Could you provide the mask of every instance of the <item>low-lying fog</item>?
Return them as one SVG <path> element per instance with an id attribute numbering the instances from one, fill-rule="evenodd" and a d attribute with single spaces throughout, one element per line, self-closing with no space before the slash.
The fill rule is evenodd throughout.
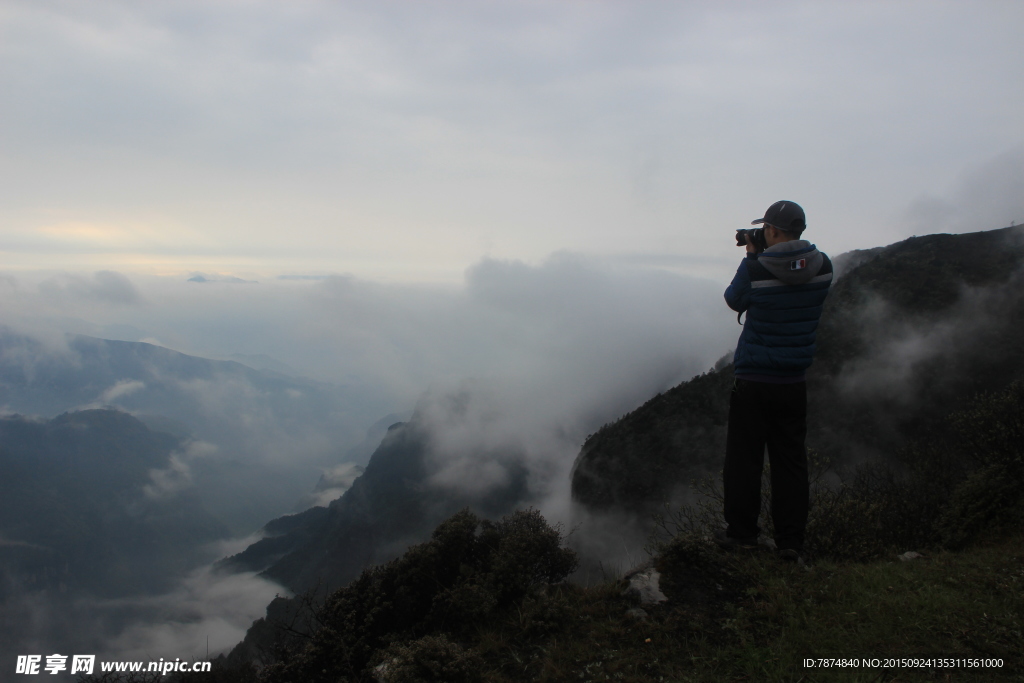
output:
<path id="1" fill-rule="evenodd" d="M 71 355 L 64 333 L 152 343 L 206 358 L 238 360 L 253 367 L 345 386 L 352 395 L 350 420 L 358 425 L 333 442 L 308 433 L 289 447 L 288 431 L 269 426 L 275 415 L 241 414 L 229 403 L 246 394 L 246 387 L 205 386 L 196 405 L 214 416 L 262 435 L 245 453 L 229 442 L 203 445 L 201 461 L 251 457 L 244 480 L 225 480 L 222 498 L 244 504 L 246 492 L 277 486 L 283 470 L 311 473 L 296 485 L 290 509 L 267 509 L 263 522 L 309 501 L 318 472 L 338 464 L 363 441 L 367 428 L 390 413 L 407 415 L 416 406 L 432 424 L 441 463 L 432 482 L 439 487 L 485 487 L 496 473 L 472 454 L 510 446 L 524 455 L 536 504 L 554 521 L 569 521 L 568 471 L 585 436 L 662 390 L 707 369 L 733 344 L 739 327 L 721 297 L 725 284 L 662 271 L 621 265 L 559 253 L 538 265 L 485 259 L 468 270 L 462 286 L 385 285 L 342 276 L 319 278 L 263 278 L 256 282 L 232 281 L 227 274 L 204 274 L 204 283 L 184 275 L 164 278 L 113 273 L 8 273 L 0 282 L 0 299 L 8 331 L 42 340 L 39 355 Z M 11 611 L 35 626 L 21 631 L 37 650 L 54 651 L 53 634 L 84 633 L 88 622 L 118 624 L 128 614 L 132 627 L 105 631 L 105 645 L 111 654 L 184 657 L 205 655 L 208 635 L 212 652 L 231 646 L 279 588 L 252 576 L 219 577 L 199 567 L 170 594 L 107 601 L 48 602 L 43 595 L 27 596 Z M 112 405 L 131 410 L 130 398 L 143 395 L 147 388 L 120 377 L 86 405 Z M 466 399 L 456 420 L 436 399 L 458 393 Z M 7 349 L 4 363 L 31 367 L 40 361 L 21 350 L 16 358 Z M 167 493 L 202 484 L 194 475 L 177 477 Z M 82 628 L 66 628 L 68 618 Z"/>

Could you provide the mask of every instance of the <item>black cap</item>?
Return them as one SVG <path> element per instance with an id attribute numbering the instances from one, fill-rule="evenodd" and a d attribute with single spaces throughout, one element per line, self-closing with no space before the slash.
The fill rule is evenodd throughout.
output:
<path id="1" fill-rule="evenodd" d="M 793 201 L 778 201 L 770 206 L 765 213 L 763 218 L 752 221 L 752 225 L 764 223 L 788 232 L 801 233 L 806 227 L 806 221 L 803 209 Z"/>

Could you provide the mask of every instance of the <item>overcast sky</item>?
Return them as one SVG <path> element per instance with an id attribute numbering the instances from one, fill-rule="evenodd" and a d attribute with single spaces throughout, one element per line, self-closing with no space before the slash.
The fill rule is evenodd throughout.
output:
<path id="1" fill-rule="evenodd" d="M 914 233 L 989 229 L 1024 220 L 1024 2 L 431 2 L 93 1 L 1 0 L 0 5 L 0 252 L 4 269 L 111 270 L 183 276 L 195 272 L 253 276 L 342 273 L 372 280 L 457 283 L 482 257 L 538 263 L 560 251 L 722 278 L 734 269 L 738 256 L 731 234 L 783 197 L 805 205 L 812 240 L 829 253 L 893 242 Z"/>

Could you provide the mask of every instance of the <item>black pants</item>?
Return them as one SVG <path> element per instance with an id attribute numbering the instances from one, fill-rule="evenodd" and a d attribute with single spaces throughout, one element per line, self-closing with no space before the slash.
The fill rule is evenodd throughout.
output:
<path id="1" fill-rule="evenodd" d="M 771 469 L 771 508 L 774 524 L 776 547 L 802 550 L 808 511 L 809 491 L 806 448 L 806 383 L 775 384 L 737 379 L 732 390 L 723 477 L 725 498 L 724 509 L 728 537 L 745 538 L 759 535 L 758 519 L 761 507 L 761 480 L 766 446 Z"/>

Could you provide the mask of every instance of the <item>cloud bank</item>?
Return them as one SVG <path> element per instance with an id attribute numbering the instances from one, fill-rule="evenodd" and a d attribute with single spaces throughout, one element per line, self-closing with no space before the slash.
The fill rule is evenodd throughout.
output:
<path id="1" fill-rule="evenodd" d="M 844 250 L 879 244 L 896 229 L 907 198 L 951 185 L 959 173 L 1020 144 L 1024 50 L 1017 34 L 1024 12 L 1019 2 L 783 2 L 585 3 L 350 2 L 246 3 L 10 0 L 0 10 L 1 175 L 9 194 L 0 209 L 0 248 L 23 266 L 83 269 L 209 272 L 266 267 L 351 271 L 363 277 L 456 282 L 465 266 L 489 254 L 534 261 L 560 248 L 611 255 L 648 254 L 720 273 L 731 261 L 727 236 L 783 196 L 804 203 L 812 229 Z"/>

